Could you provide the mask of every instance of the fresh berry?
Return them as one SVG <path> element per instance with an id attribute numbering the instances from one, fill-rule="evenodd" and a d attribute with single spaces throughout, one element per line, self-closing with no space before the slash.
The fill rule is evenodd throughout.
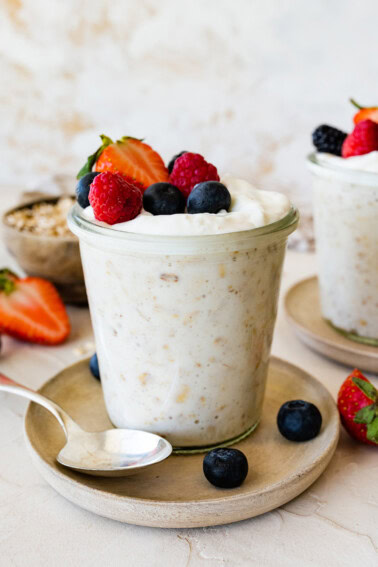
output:
<path id="1" fill-rule="evenodd" d="M 357 123 L 352 133 L 348 135 L 343 144 L 342 149 L 342 157 L 347 158 L 353 156 L 366 154 L 378 150 L 378 123 L 376 123 L 371 120 L 364 120 Z"/>
<path id="2" fill-rule="evenodd" d="M 234 488 L 240 486 L 245 479 L 248 473 L 248 462 L 246 456 L 239 449 L 225 448 L 212 449 L 204 458 L 203 465 L 203 471 L 206 478 L 212 485 L 222 488 Z"/>
<path id="3" fill-rule="evenodd" d="M 181 151 L 181 152 L 173 156 L 173 157 L 169 162 L 167 167 L 169 174 L 171 174 L 176 160 L 184 154 L 188 152 L 186 151 Z"/>
<path id="4" fill-rule="evenodd" d="M 291 441 L 301 442 L 310 440 L 316 437 L 321 429 L 322 419 L 321 413 L 315 405 L 309 402 L 301 400 L 292 400 L 283 404 L 280 409 L 277 416 L 277 425 L 280 432 L 285 438 Z"/>
<path id="5" fill-rule="evenodd" d="M 90 203 L 89 202 L 88 197 L 90 189 L 90 186 L 94 179 L 100 173 L 96 172 L 91 172 L 81 177 L 76 187 L 77 200 L 80 206 L 84 208 L 88 207 Z"/>
<path id="6" fill-rule="evenodd" d="M 369 381 L 359 370 L 355 369 L 344 382 L 341 387 L 338 394 L 337 404 L 342 423 L 351 436 L 363 443 L 378 446 L 378 393 L 376 389 Z"/>
<path id="7" fill-rule="evenodd" d="M 338 129 L 328 125 L 321 125 L 316 128 L 312 134 L 313 143 L 316 148 L 318 152 L 324 152 L 340 156 L 342 155 L 342 147 L 343 143 L 347 136 L 347 134 Z"/>
<path id="8" fill-rule="evenodd" d="M 378 107 L 363 107 L 356 102 L 355 100 L 351 99 L 350 98 L 351 103 L 357 108 L 360 110 L 355 114 L 355 115 L 353 119 L 354 123 L 356 124 L 361 121 L 368 119 L 372 120 L 374 122 L 378 123 Z"/>
<path id="9" fill-rule="evenodd" d="M 131 220 L 138 215 L 142 207 L 142 194 L 139 189 L 125 180 L 123 176 L 115 173 L 105 172 L 97 176 L 92 183 L 89 194 L 89 201 L 93 209 L 96 220 L 105 222 L 111 225 Z"/>
<path id="10" fill-rule="evenodd" d="M 100 172 L 109 171 L 113 173 L 119 173 L 123 175 L 127 181 L 140 188 L 142 191 L 152 184 L 156 182 L 169 180 L 168 170 L 159 154 L 141 140 L 132 137 L 126 136 L 114 143 L 109 137 L 101 135 L 101 138 L 103 143 L 97 151 L 89 157 L 86 163 L 78 174 L 78 179 L 87 173 L 91 172 L 95 165 L 95 171 Z"/>
<path id="11" fill-rule="evenodd" d="M 208 181 L 197 184 L 189 195 L 187 202 L 187 210 L 189 214 L 204 213 L 217 213 L 221 210 L 229 210 L 231 203 L 231 196 L 226 186 L 217 181 Z"/>
<path id="12" fill-rule="evenodd" d="M 162 182 L 156 183 L 147 188 L 143 195 L 143 208 L 148 212 L 154 215 L 169 215 L 181 213 L 184 213 L 186 203 L 181 191 L 175 186 L 169 183 Z"/>
<path id="13" fill-rule="evenodd" d="M 51 345 L 62 343 L 70 333 L 70 324 L 64 305 L 55 288 L 50 282 L 41 278 L 33 277 L 20 278 L 8 269 L 1 269 L 0 274 L 0 331 L 16 338 L 30 342 Z"/>
<path id="14" fill-rule="evenodd" d="M 199 183 L 210 180 L 219 181 L 219 176 L 215 166 L 205 161 L 203 157 L 199 154 L 187 152 L 176 159 L 170 178 L 171 183 L 178 187 L 186 199 L 194 186 Z"/>
<path id="15" fill-rule="evenodd" d="M 90 359 L 89 363 L 89 367 L 92 374 L 96 379 L 101 380 L 100 375 L 98 360 L 97 353 L 95 353 Z"/>

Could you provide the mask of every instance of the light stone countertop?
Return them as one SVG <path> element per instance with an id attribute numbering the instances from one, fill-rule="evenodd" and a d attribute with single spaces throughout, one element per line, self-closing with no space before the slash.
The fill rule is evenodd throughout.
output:
<path id="1" fill-rule="evenodd" d="M 378 563 L 378 455 L 374 448 L 358 445 L 343 432 L 339 446 L 329 467 L 319 480 L 302 495 L 281 508 L 256 518 L 231 525 L 200 529 L 161 530 L 122 524 L 96 516 L 77 507 L 65 500 L 48 485 L 34 468 L 27 453 L 23 437 L 23 419 L 27 402 L 12 395 L 0 393 L 0 567 L 69 566 L 128 566 L 169 567 L 218 566 L 345 567 L 358 565 L 377 567 Z M 69 308 L 73 329 L 69 343 L 60 347 L 30 346 L 5 337 L 0 362 L 0 371 L 33 388 L 37 388 L 58 371 L 91 353 L 93 347 L 90 321 L 87 309 Z M 302 367 L 324 383 L 335 397 L 339 386 L 348 373 L 348 369 L 323 358 L 309 350 L 297 340 L 285 319 L 281 305 L 278 317 L 273 348 L 274 354 Z M 288 252 L 284 269 L 282 293 L 294 282 L 315 273 L 314 255 Z M 0 194 L 0 210 L 11 205 L 14 197 L 3 189 Z M 7 265 L 15 267 L 0 241 L 0 267 Z"/>

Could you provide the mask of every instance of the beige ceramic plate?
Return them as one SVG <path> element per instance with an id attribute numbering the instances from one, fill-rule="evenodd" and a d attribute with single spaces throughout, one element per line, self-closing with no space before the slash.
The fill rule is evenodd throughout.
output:
<path id="1" fill-rule="evenodd" d="M 327 389 L 308 374 L 296 367 L 278 359 L 272 359 L 262 420 L 257 430 L 248 438 L 237 445 L 248 457 L 250 469 L 247 479 L 240 488 L 229 490 L 218 489 L 209 484 L 202 474 L 202 455 L 172 456 L 150 469 L 144 469 L 140 474 L 124 478 L 103 478 L 86 476 L 61 467 L 54 459 L 64 443 L 62 430 L 54 419 L 45 409 L 32 403 L 28 409 L 25 421 L 27 443 L 36 466 L 49 484 L 70 501 L 97 514 L 123 522 L 147 526 L 173 528 L 210 526 L 238 521 L 258 515 L 282 505 L 302 492 L 317 479 L 327 466 L 335 450 L 339 434 L 339 421 L 337 409 Z M 80 425 L 89 430 L 102 430 L 111 426 L 105 410 L 100 384 L 89 373 L 87 360 L 68 368 L 46 383 L 39 391 L 61 405 Z M 279 434 L 275 422 L 278 409 L 284 401 L 300 398 L 316 403 L 323 415 L 323 427 L 318 437 L 308 443 L 293 443 L 286 440 Z"/>
<path id="2" fill-rule="evenodd" d="M 375 373 L 378 373 L 378 347 L 369 346 L 348 339 L 331 327 L 322 317 L 321 312 L 317 276 L 301 281 L 290 288 L 285 297 L 285 307 L 288 318 L 299 338 L 309 347 L 330 358 L 351 367 Z"/>

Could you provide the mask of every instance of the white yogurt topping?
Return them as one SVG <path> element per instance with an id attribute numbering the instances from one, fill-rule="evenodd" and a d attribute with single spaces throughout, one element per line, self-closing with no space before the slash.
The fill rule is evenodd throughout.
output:
<path id="1" fill-rule="evenodd" d="M 344 158 L 327 153 L 318 152 L 316 155 L 317 161 L 322 165 L 336 167 L 340 167 L 344 169 L 350 169 L 354 170 L 378 173 L 378 151 L 374 151 L 363 155 L 353 156 L 348 158 Z"/>
<path id="2" fill-rule="evenodd" d="M 245 180 L 236 178 L 226 174 L 220 181 L 228 188 L 232 198 L 230 212 L 223 210 L 216 214 L 206 213 L 195 214 L 153 215 L 143 210 L 136 218 L 130 221 L 112 225 L 112 229 L 133 233 L 155 235 L 208 235 L 226 233 L 248 230 L 270 224 L 286 216 L 290 209 L 290 202 L 287 196 L 282 193 L 258 190 Z M 86 218 L 103 226 L 110 226 L 95 220 L 92 207 L 87 207 L 83 213 Z"/>

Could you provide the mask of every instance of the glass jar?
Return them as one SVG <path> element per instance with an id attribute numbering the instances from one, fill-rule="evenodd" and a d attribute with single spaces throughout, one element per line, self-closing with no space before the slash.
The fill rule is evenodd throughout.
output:
<path id="1" fill-rule="evenodd" d="M 294 208 L 278 222 L 248 231 L 206 236 L 156 236 L 129 233 L 96 224 L 85 218 L 77 204 L 69 215 L 69 227 L 79 238 L 89 303 L 97 350 L 105 402 L 110 419 L 116 427 L 140 429 L 160 434 L 168 439 L 176 449 L 199 450 L 238 440 L 249 434 L 258 425 L 264 395 L 282 266 L 288 235 L 297 227 L 298 215 Z"/>

